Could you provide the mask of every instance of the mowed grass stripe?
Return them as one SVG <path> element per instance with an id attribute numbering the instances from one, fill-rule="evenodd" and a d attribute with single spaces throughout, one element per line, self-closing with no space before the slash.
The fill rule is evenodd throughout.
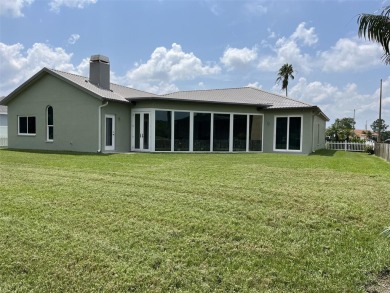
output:
<path id="1" fill-rule="evenodd" d="M 317 292 L 319 288 L 329 292 L 360 292 L 375 274 L 390 265 L 389 242 L 378 233 L 390 223 L 388 191 L 390 187 L 389 164 L 366 154 L 324 153 L 320 156 L 263 155 L 241 155 L 143 154 L 110 156 L 16 152 L 2 150 L 0 154 L 1 193 L 0 204 L 0 251 L 0 291 L 69 292 L 113 291 L 117 292 L 144 291 L 224 292 L 228 291 L 251 292 Z"/>

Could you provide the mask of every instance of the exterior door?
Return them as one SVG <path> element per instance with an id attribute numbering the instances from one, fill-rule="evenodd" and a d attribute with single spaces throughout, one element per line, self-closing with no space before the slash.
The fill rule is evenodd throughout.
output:
<path id="1" fill-rule="evenodd" d="M 113 115 L 105 115 L 105 150 L 107 151 L 111 151 L 115 150 L 115 116 Z"/>
<path id="2" fill-rule="evenodd" d="M 138 113 L 134 113 L 133 116 L 133 135 L 132 140 L 133 150 L 138 151 L 148 151 L 150 146 L 149 147 L 150 141 L 150 113 L 146 112 L 140 112 Z"/>

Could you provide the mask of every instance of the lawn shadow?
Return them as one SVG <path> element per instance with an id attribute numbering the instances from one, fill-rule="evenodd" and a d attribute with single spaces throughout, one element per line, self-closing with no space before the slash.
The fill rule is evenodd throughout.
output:
<path id="1" fill-rule="evenodd" d="M 78 156 L 109 156 L 115 154 L 113 153 L 101 153 L 95 152 L 97 153 L 85 152 L 80 152 L 64 151 L 44 150 L 35 150 L 23 149 L 19 149 L 3 148 L 5 149 L 1 149 L 1 151 L 7 151 L 25 153 L 47 154 L 67 155 Z"/>
<path id="2" fill-rule="evenodd" d="M 334 156 L 337 151 L 336 150 L 332 150 L 322 149 L 309 154 L 309 156 Z"/>

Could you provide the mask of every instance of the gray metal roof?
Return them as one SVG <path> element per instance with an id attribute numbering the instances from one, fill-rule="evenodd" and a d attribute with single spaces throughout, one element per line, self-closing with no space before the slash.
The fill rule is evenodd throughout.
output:
<path id="1" fill-rule="evenodd" d="M 127 87 L 122 86 L 112 83 L 110 85 L 110 90 L 103 89 L 89 82 L 89 78 L 81 76 L 56 70 L 52 69 L 46 69 L 51 72 L 52 72 L 61 77 L 70 81 L 76 85 L 91 92 L 104 99 L 122 102 L 128 102 L 127 98 L 130 99 L 136 97 L 142 98 L 143 97 L 158 97 L 157 95 L 153 94 Z"/>
<path id="2" fill-rule="evenodd" d="M 96 85 L 89 82 L 88 78 L 83 76 L 52 69 L 44 68 L 16 89 L 2 101 L 0 103 L 6 104 L 20 92 L 45 74 L 50 74 L 59 78 L 100 99 L 104 99 L 114 101 L 126 103 L 139 100 L 148 100 L 183 101 L 209 103 L 227 104 L 248 105 L 269 109 L 314 108 L 318 109 L 325 119 L 329 119 L 321 111 L 318 107 L 310 104 L 295 100 L 279 95 L 271 93 L 258 89 L 249 87 L 205 90 L 181 91 L 163 95 L 158 95 L 111 83 L 110 90 L 103 89 Z"/>
<path id="3" fill-rule="evenodd" d="M 303 102 L 284 97 L 283 96 L 267 92 L 259 89 L 248 87 L 244 87 L 240 88 L 216 89 L 209 90 L 181 91 L 165 95 L 165 97 L 177 100 L 200 102 L 224 103 L 231 104 L 254 105 L 264 106 L 268 109 L 297 108 L 310 108 L 315 106 Z"/>

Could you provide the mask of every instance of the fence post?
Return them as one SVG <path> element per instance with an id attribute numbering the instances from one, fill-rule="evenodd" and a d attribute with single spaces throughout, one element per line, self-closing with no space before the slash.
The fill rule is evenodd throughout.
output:
<path id="1" fill-rule="evenodd" d="M 344 144 L 345 142 L 345 146 L 344 150 L 347 151 L 347 140 L 345 140 Z"/>

